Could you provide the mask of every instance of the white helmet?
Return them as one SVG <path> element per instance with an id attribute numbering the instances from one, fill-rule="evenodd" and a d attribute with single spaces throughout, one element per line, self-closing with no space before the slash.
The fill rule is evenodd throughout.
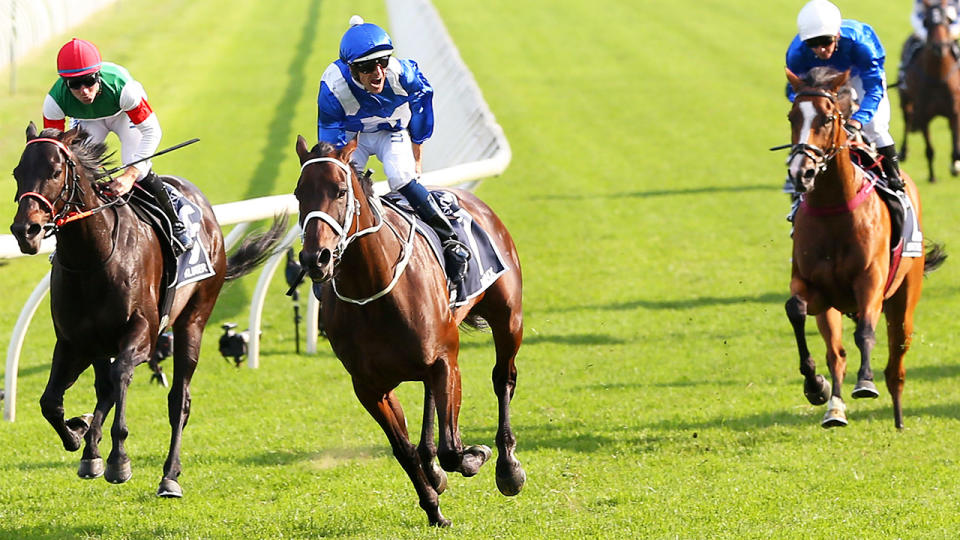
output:
<path id="1" fill-rule="evenodd" d="M 798 12 L 797 23 L 799 36 L 802 41 L 821 36 L 836 36 L 840 30 L 842 18 L 839 8 L 827 0 L 811 0 Z"/>

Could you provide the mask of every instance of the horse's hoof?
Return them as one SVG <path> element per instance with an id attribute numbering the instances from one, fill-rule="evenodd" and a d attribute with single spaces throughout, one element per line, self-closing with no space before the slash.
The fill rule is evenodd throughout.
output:
<path id="1" fill-rule="evenodd" d="M 848 424 L 845 414 L 846 407 L 841 398 L 835 396 L 830 398 L 827 410 L 822 420 L 821 425 L 823 428 L 844 427 Z"/>
<path id="2" fill-rule="evenodd" d="M 157 493 L 157 497 L 170 498 L 182 498 L 183 494 L 180 485 L 174 480 L 167 478 L 163 478 L 160 483 Z"/>
<path id="3" fill-rule="evenodd" d="M 506 496 L 515 496 L 520 492 L 525 483 L 526 477 L 525 472 L 518 461 L 514 465 L 508 463 L 505 469 L 507 469 L 505 473 L 501 474 L 501 468 L 498 463 L 498 468 L 496 478 L 496 484 L 500 492 Z"/>
<path id="4" fill-rule="evenodd" d="M 857 399 L 870 398 L 879 398 L 879 393 L 873 381 L 867 380 L 859 380 L 851 394 L 852 397 Z"/>
<path id="5" fill-rule="evenodd" d="M 816 375 L 816 382 L 819 386 L 819 388 L 813 389 L 809 389 L 805 382 L 804 389 L 804 395 L 812 405 L 821 405 L 827 402 L 831 394 L 831 386 L 822 375 Z"/>
<path id="6" fill-rule="evenodd" d="M 438 495 L 442 494 L 445 490 L 447 486 L 447 477 L 446 473 L 435 461 L 431 461 L 427 466 L 425 472 L 431 485 L 437 494 Z"/>
<path id="7" fill-rule="evenodd" d="M 960 173 L 960 160 L 954 160 L 951 166 L 951 175 L 955 177 L 959 175 Z"/>
<path id="8" fill-rule="evenodd" d="M 119 484 L 127 482 L 132 476 L 132 468 L 129 459 L 128 459 L 118 464 L 107 463 L 104 474 L 104 478 L 109 482 L 115 484 Z"/>
<path id="9" fill-rule="evenodd" d="M 464 449 L 462 457 L 460 472 L 464 477 L 470 477 L 476 475 L 482 465 L 488 461 L 492 455 L 492 450 L 485 445 L 475 445 Z"/>
<path id="10" fill-rule="evenodd" d="M 91 479 L 101 477 L 104 473 L 104 463 L 102 458 L 96 458 L 92 459 L 81 459 L 78 470 L 78 477 L 85 479 Z"/>
<path id="11" fill-rule="evenodd" d="M 450 519 L 444 518 L 442 515 L 437 518 L 430 518 L 430 526 L 445 528 L 450 527 L 452 523 Z"/>

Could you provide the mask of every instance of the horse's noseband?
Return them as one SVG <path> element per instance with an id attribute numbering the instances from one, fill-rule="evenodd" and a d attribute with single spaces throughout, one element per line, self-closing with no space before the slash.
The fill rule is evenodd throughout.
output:
<path id="1" fill-rule="evenodd" d="M 76 198 L 81 188 L 76 164 L 66 146 L 61 141 L 51 138 L 38 137 L 27 141 L 26 145 L 44 142 L 54 144 L 63 156 L 67 166 L 63 187 L 55 200 L 51 201 L 41 193 L 33 191 L 23 193 L 15 200 L 19 204 L 23 199 L 30 198 L 39 201 L 42 207 L 49 213 L 54 224 L 50 224 L 47 236 L 53 235 L 63 220 L 69 206 L 83 207 L 83 203 Z M 65 202 L 63 209 L 58 213 L 55 208 L 55 204 L 59 201 Z"/>

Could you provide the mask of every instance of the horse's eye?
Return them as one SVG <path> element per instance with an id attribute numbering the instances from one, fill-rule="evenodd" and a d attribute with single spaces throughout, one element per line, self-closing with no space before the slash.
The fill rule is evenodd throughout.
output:
<path id="1" fill-rule="evenodd" d="M 337 198 L 340 199 L 344 198 L 347 194 L 347 190 L 345 188 L 341 188 L 338 192 L 337 194 Z"/>

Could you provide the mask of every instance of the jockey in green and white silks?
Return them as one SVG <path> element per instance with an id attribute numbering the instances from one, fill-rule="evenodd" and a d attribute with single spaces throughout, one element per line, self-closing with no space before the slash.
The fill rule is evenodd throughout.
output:
<path id="1" fill-rule="evenodd" d="M 448 277 L 455 286 L 465 275 L 469 254 L 433 198 L 418 181 L 422 171 L 421 146 L 433 133 L 433 89 L 414 60 L 394 58 L 392 41 L 383 29 L 354 15 L 340 43 L 339 59 L 330 64 L 322 76 L 318 97 L 318 140 L 340 148 L 355 139 L 358 144 L 350 160 L 362 170 L 371 155 L 376 155 L 383 165 L 390 189 L 403 195 L 422 219 L 436 231 L 444 247 L 445 266 Z"/>
<path id="2" fill-rule="evenodd" d="M 71 118 L 71 127 L 81 126 L 93 142 L 101 143 L 111 131 L 120 139 L 122 163 L 130 163 L 154 154 L 160 143 L 162 131 L 158 118 L 150 106 L 143 86 L 123 67 L 109 62 L 103 62 L 95 45 L 85 40 L 73 39 L 62 47 L 58 55 L 57 64 L 59 77 L 45 97 L 43 107 L 44 128 L 66 129 L 66 117 Z M 152 163 L 148 160 L 127 167 L 121 174 L 106 184 L 105 190 L 119 196 L 129 191 L 135 182 L 153 195 L 172 223 L 177 251 L 188 250 L 192 247 L 193 241 L 173 207 L 161 180 L 152 170 Z"/>

